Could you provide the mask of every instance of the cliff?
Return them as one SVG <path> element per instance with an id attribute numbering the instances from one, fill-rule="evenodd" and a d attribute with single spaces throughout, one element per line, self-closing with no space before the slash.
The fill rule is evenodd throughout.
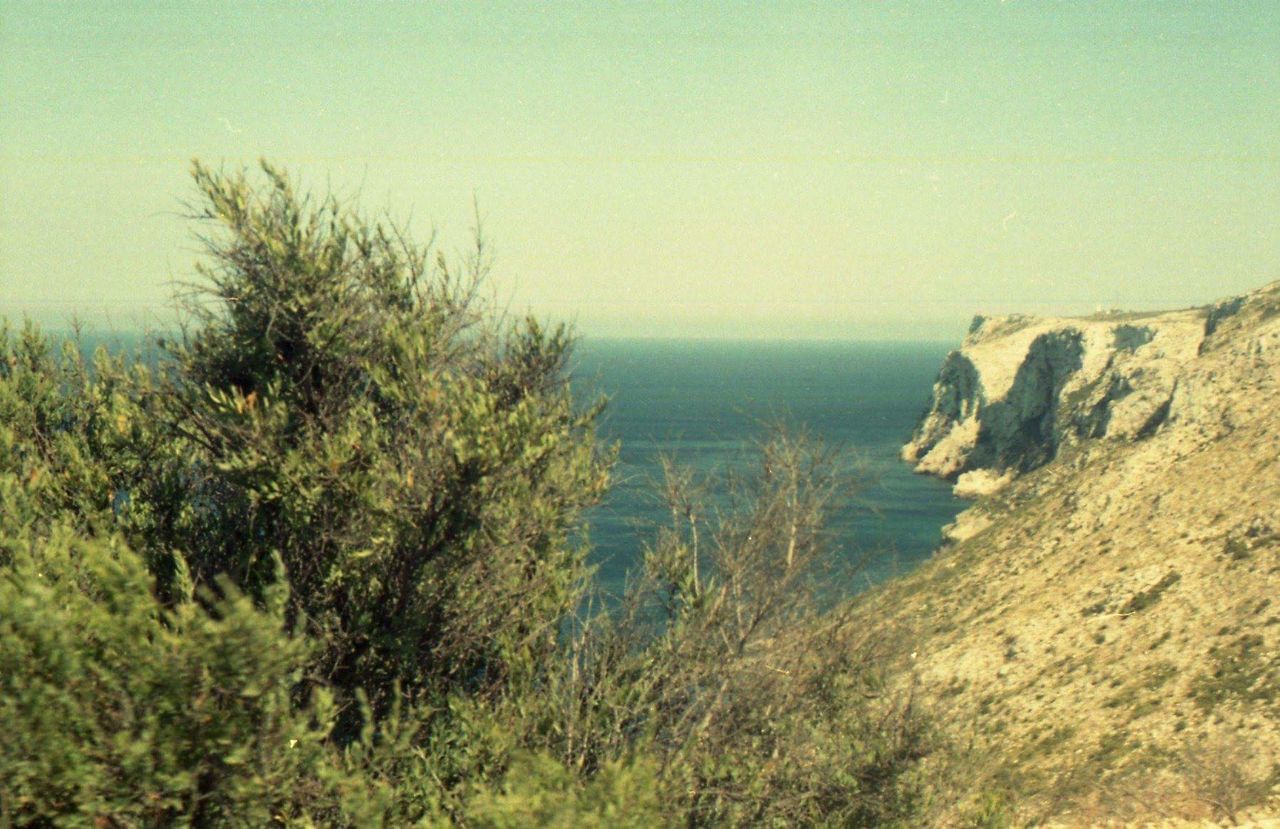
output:
<path id="1" fill-rule="evenodd" d="M 1073 443 L 1096 438 L 1131 441 L 1149 436 L 1169 420 L 1194 415 L 1185 405 L 1191 396 L 1178 394 L 1180 382 L 1185 386 L 1200 357 L 1230 336 L 1231 329 L 1218 333 L 1230 318 L 1268 301 L 1275 286 L 1246 297 L 1235 298 L 1211 307 L 1152 314 L 1107 313 L 1085 318 L 1047 318 L 1023 316 L 975 317 L 961 348 L 949 354 L 936 380 L 930 407 L 901 454 L 917 471 L 956 480 L 957 495 L 987 494 L 1008 482 L 1012 476 L 1041 466 Z"/>
<path id="2" fill-rule="evenodd" d="M 921 471 L 954 479 L 969 493 L 987 492 L 949 530 L 950 542 L 920 569 L 876 591 L 863 604 L 864 620 L 901 641 L 902 679 L 919 682 L 967 752 L 951 771 L 964 779 L 955 790 L 1007 796 L 1023 819 L 1081 826 L 1116 820 L 1265 818 L 1280 815 L 1280 483 L 1280 282 L 1206 309 L 1068 319 L 1006 317 L 976 320 L 962 346 L 948 357 L 935 384 L 932 404 L 902 455 Z"/>

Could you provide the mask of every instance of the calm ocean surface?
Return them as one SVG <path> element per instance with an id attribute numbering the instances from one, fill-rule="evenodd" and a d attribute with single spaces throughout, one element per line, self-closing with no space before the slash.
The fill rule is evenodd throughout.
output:
<path id="1" fill-rule="evenodd" d="M 831 517 L 837 556 L 864 564 L 850 585 L 833 585 L 837 592 L 853 592 L 912 567 L 928 557 L 939 541 L 941 528 L 966 504 L 951 496 L 948 483 L 912 474 L 897 454 L 927 403 L 936 373 L 950 346 L 944 343 L 793 343 L 582 339 L 576 348 L 573 366 L 574 387 L 584 403 L 606 394 L 609 400 L 601 424 L 602 437 L 620 444 L 620 456 L 608 497 L 588 514 L 593 561 L 602 590 L 619 594 L 643 544 L 668 515 L 655 497 L 664 453 L 708 476 L 745 460 L 751 444 L 767 435 L 767 424 L 781 421 L 806 430 L 832 447 L 854 453 L 871 481 L 852 506 Z M 86 336 L 87 351 L 99 344 L 132 350 L 141 340 L 136 333 Z"/>
<path id="2" fill-rule="evenodd" d="M 934 378 L 950 346 L 942 343 L 784 343 L 583 339 L 576 352 L 575 385 L 586 398 L 594 390 L 610 397 L 601 432 L 620 443 L 620 460 L 609 497 L 589 515 L 593 555 L 602 589 L 618 593 L 642 543 L 667 514 L 654 497 L 663 452 L 705 474 L 743 461 L 744 450 L 767 433 L 766 424 L 780 420 L 805 429 L 831 446 L 856 453 L 872 480 L 854 505 L 831 518 L 838 555 L 866 564 L 847 589 L 850 593 L 910 568 L 929 556 L 940 540 L 940 528 L 964 508 L 945 482 L 913 474 L 897 455 L 928 402 Z"/>

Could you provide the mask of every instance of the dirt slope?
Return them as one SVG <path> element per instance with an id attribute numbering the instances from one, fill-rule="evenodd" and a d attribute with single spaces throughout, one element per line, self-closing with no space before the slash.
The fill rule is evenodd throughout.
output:
<path id="1" fill-rule="evenodd" d="M 950 531 L 955 539 L 919 570 L 888 585 L 867 600 L 867 620 L 902 634 L 904 662 L 943 714 L 962 756 L 950 771 L 958 791 L 1018 802 L 1020 819 L 1078 825 L 1179 818 L 1262 822 L 1280 815 L 1280 405 L 1280 282 L 1242 298 L 1227 316 L 1212 309 L 1177 313 L 1178 346 L 1148 360 L 1159 368 L 1123 367 L 1136 390 L 1145 375 L 1159 385 L 1160 421 L 1150 429 L 1075 431 L 1073 416 L 1097 403 L 1096 387 L 1110 385 L 1105 369 L 1058 384 L 1056 440 L 1035 468 L 1020 455 L 991 471 L 1012 482 L 975 503 Z M 975 449 L 935 422 L 932 445 L 946 447 L 951 475 L 988 468 L 974 463 Z M 1059 320 L 1036 336 L 1067 330 L 1081 321 Z M 1189 318 L 1203 331 L 1191 348 L 1185 341 Z M 918 433 L 907 457 L 929 455 Z M 1160 340 L 1158 336 L 1123 356 L 1137 358 Z M 976 436 L 980 430 L 957 416 L 952 425 Z M 984 341 L 990 351 L 1000 348 L 999 336 Z"/>

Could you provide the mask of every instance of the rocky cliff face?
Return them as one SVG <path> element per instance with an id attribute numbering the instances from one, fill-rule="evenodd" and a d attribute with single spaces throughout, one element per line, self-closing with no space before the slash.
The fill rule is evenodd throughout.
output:
<path id="1" fill-rule="evenodd" d="M 864 625 L 888 627 L 902 644 L 903 677 L 923 687 L 968 753 L 958 764 L 961 792 L 997 791 L 1020 804 L 1020 816 L 1035 823 L 1086 826 L 1180 818 L 1280 826 L 1280 283 L 1206 309 L 1082 319 L 1001 318 L 977 320 L 961 348 L 946 358 L 930 410 L 903 454 L 925 473 L 1003 485 L 961 514 L 947 544 L 925 565 L 866 597 Z"/>
<path id="2" fill-rule="evenodd" d="M 1170 420 L 1184 413 L 1173 406 L 1186 373 L 1202 357 L 1225 322 L 1253 305 L 1266 302 L 1272 291 L 1267 289 L 1211 307 L 1154 314 L 1101 314 L 1086 318 L 976 317 L 961 348 L 949 355 L 939 373 L 930 407 L 901 453 L 920 472 L 956 480 L 958 495 L 978 495 L 995 491 L 1015 475 L 1039 467 L 1073 443 L 1094 439 L 1132 441 L 1148 437 Z"/>

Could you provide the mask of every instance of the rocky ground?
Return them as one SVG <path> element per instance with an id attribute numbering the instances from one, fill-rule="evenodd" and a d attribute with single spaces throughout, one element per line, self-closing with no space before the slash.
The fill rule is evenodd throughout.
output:
<path id="1" fill-rule="evenodd" d="M 1280 282 L 1245 297 L 1209 308 L 1160 314 L 1063 319 L 1005 318 L 980 321 L 940 375 L 933 409 L 903 453 L 923 471 L 978 483 L 970 491 L 988 491 L 948 530 L 951 540 L 921 569 L 880 589 L 866 601 L 866 618 L 900 638 L 904 664 L 947 721 L 956 753 L 937 779 L 951 779 L 962 805 L 949 815 L 1008 802 L 1020 822 L 1068 826 L 1190 821 L 1280 825 L 1280 364 Z"/>

